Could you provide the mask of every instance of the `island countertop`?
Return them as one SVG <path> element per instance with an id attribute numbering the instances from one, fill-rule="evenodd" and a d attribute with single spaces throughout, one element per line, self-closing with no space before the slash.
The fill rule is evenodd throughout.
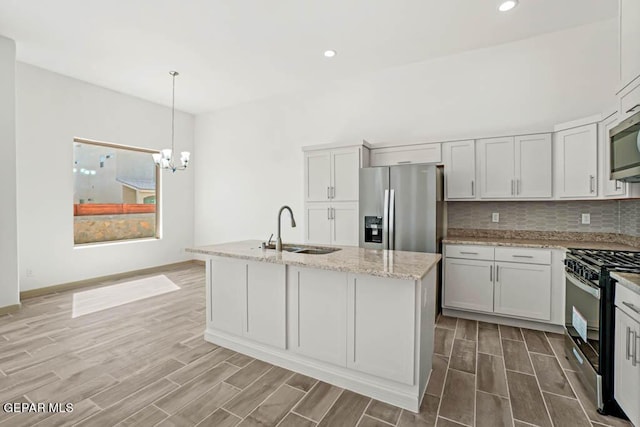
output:
<path id="1" fill-rule="evenodd" d="M 261 241 L 253 240 L 241 241 L 190 248 L 186 248 L 187 252 L 212 256 L 226 257 L 320 269 L 347 272 L 390 278 L 410 280 L 421 280 L 441 259 L 441 254 L 388 250 L 378 250 L 344 246 L 333 246 L 341 250 L 326 254 L 306 254 L 287 252 L 277 252 L 271 249 L 261 249 Z"/>

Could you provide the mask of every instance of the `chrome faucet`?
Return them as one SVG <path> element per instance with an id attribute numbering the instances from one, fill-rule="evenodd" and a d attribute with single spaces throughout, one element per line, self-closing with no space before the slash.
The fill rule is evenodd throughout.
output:
<path id="1" fill-rule="evenodd" d="M 291 218 L 291 226 L 295 228 L 296 224 L 293 213 L 290 207 L 285 205 L 286 206 L 281 207 L 278 214 L 278 219 L 277 236 L 275 250 L 278 252 L 282 252 L 281 228 L 281 215 L 283 211 L 284 210 L 288 210 L 290 214 Z"/>

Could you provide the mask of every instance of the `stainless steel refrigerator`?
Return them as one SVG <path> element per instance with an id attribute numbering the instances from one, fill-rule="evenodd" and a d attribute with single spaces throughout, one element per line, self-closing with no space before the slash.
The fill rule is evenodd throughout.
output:
<path id="1" fill-rule="evenodd" d="M 443 233 L 443 172 L 441 166 L 418 164 L 384 167 L 360 168 L 359 185 L 359 228 L 359 246 L 365 248 L 437 253 L 441 252 L 441 241 Z"/>

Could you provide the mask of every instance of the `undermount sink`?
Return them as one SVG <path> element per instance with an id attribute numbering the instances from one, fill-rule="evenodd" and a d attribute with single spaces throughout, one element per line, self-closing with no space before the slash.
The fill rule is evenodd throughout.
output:
<path id="1" fill-rule="evenodd" d="M 293 245 L 283 244 L 283 251 L 294 253 L 307 254 L 319 255 L 328 254 L 340 250 L 339 248 L 320 247 L 316 246 L 300 245 Z M 275 244 L 266 245 L 265 249 L 275 249 Z"/>

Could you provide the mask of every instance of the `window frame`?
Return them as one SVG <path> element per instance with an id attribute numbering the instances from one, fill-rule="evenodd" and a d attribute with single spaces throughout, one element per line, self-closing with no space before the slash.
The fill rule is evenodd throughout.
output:
<path id="1" fill-rule="evenodd" d="M 75 230 L 74 233 L 74 248 L 101 245 L 138 242 L 141 241 L 158 240 L 162 239 L 162 212 L 161 203 L 162 197 L 161 193 L 162 185 L 161 181 L 162 176 L 161 169 L 158 165 L 154 165 L 155 169 L 155 176 L 156 186 L 155 193 L 156 199 L 155 208 L 155 235 L 152 237 L 145 237 L 116 240 L 109 240 L 97 242 L 79 243 L 75 243 Z M 160 153 L 160 150 L 114 143 L 78 137 L 73 137 L 73 144 L 79 143 L 138 152 L 151 154 Z"/>

